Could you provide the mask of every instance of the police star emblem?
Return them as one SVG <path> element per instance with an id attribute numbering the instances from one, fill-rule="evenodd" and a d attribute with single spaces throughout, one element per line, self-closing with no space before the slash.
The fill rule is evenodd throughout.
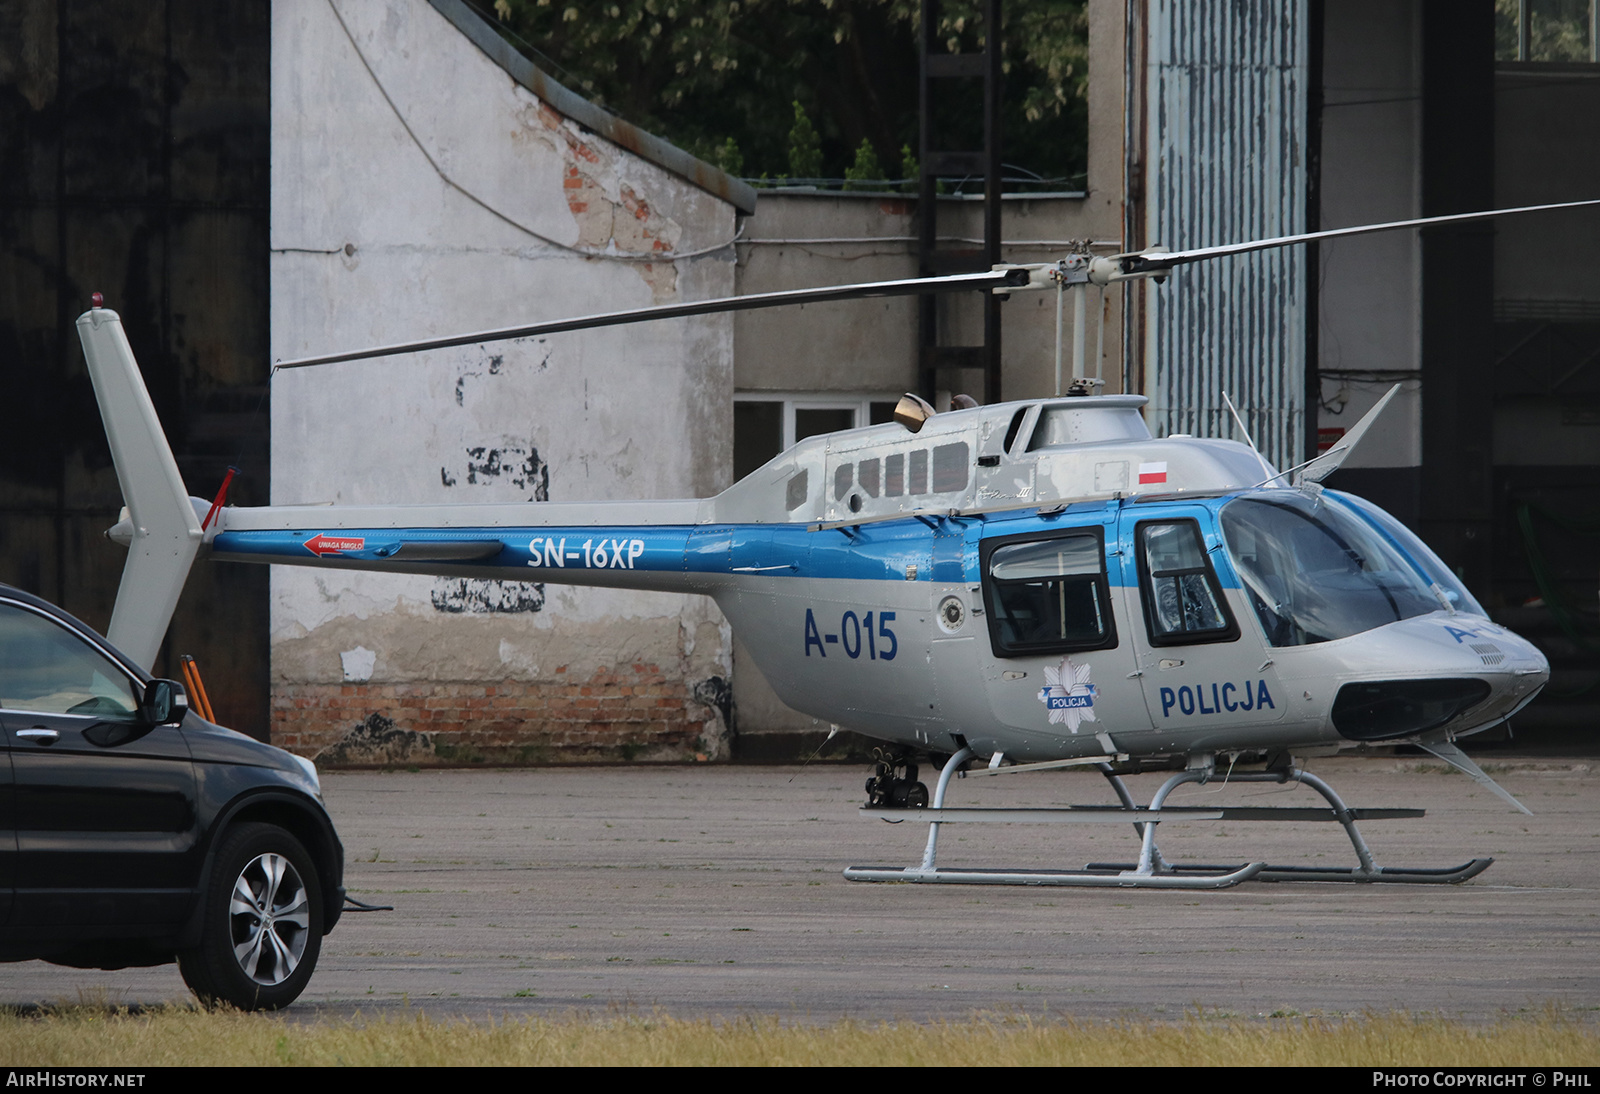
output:
<path id="1" fill-rule="evenodd" d="M 1044 673 L 1047 685 L 1039 691 L 1039 700 L 1047 706 L 1050 724 L 1065 724 L 1070 732 L 1076 734 L 1081 723 L 1097 721 L 1093 707 L 1096 690 L 1090 682 L 1091 668 L 1088 664 L 1074 665 L 1069 657 L 1064 657 L 1059 667 L 1045 666 Z"/>

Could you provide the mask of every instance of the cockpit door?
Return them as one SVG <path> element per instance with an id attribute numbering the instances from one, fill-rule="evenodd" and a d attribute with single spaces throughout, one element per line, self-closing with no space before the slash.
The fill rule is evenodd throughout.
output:
<path id="1" fill-rule="evenodd" d="M 1129 505 L 1122 510 L 1119 533 L 1125 576 L 1124 593 L 1132 649 L 1152 728 L 1149 747 L 1179 750 L 1207 748 L 1210 731 L 1277 722 L 1286 717 L 1288 700 L 1257 630 L 1243 615 L 1247 608 L 1212 513 L 1202 505 Z"/>

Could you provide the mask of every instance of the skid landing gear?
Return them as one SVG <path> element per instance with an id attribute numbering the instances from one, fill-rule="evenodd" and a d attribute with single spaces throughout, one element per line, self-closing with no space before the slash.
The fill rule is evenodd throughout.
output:
<path id="1" fill-rule="evenodd" d="M 1122 803 L 1118 806 L 1077 806 L 1037 809 L 1017 808 L 946 807 L 944 803 L 950 780 L 974 754 L 964 747 L 943 768 L 929 808 L 863 810 L 863 814 L 895 821 L 913 819 L 929 822 L 928 840 L 921 864 L 913 867 L 850 867 L 843 872 L 848 880 L 960 884 L 1196 889 L 1224 889 L 1248 880 L 1434 884 L 1457 884 L 1481 873 L 1494 859 L 1481 857 L 1455 868 L 1395 868 L 1378 866 L 1355 824 L 1356 820 L 1415 818 L 1425 815 L 1422 809 L 1351 809 L 1324 780 L 1295 768 L 1231 774 L 1230 781 L 1287 783 L 1294 780 L 1315 790 L 1329 803 L 1327 808 L 1227 806 L 1213 807 L 1166 807 L 1166 799 L 1179 785 L 1208 782 L 1213 773 L 1210 763 L 1172 775 L 1158 790 L 1148 808 L 1137 807 L 1121 778 L 1105 763 L 1094 764 L 1108 780 Z M 1080 870 L 1056 870 L 981 868 L 942 868 L 935 865 L 939 830 L 946 823 L 1127 823 L 1131 820 L 1142 844 L 1137 863 L 1091 862 Z M 1350 839 L 1359 864 L 1353 867 L 1277 866 L 1258 861 L 1239 865 L 1174 865 L 1163 859 L 1155 840 L 1156 828 L 1162 820 L 1338 821 Z"/>

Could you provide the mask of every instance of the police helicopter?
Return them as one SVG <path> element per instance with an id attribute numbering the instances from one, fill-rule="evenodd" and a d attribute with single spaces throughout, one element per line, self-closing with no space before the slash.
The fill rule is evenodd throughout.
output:
<path id="1" fill-rule="evenodd" d="M 713 597 L 785 704 L 884 742 L 865 808 L 870 815 L 930 823 L 924 859 L 912 867 L 851 867 L 851 880 L 1216 889 L 1250 880 L 1457 883 L 1486 869 L 1488 857 L 1453 868 L 1379 867 L 1357 828 L 1357 820 L 1421 815 L 1420 810 L 1353 810 L 1296 759 L 1369 743 L 1414 743 L 1527 812 L 1453 743 L 1511 718 L 1547 683 L 1548 663 L 1533 645 L 1494 623 L 1448 567 L 1399 521 L 1363 499 L 1321 487 L 1392 400 L 1393 390 L 1326 454 L 1281 472 L 1246 440 L 1151 436 L 1137 395 L 1075 394 L 939 411 L 914 394 L 901 399 L 891 423 L 806 438 L 713 498 L 667 501 L 453 505 L 234 507 L 191 497 L 183 484 L 117 315 L 96 303 L 77 323 L 127 507 L 109 537 L 130 547 L 108 637 L 143 665 L 152 664 L 192 562 L 202 552 L 217 560 L 697 593 Z M 1316 240 L 1599 202 L 1578 202 L 1369 225 L 1190 251 L 1151 250 L 953 276 L 769 293 L 554 321 L 277 363 L 289 368 L 728 310 L 922 292 L 1070 290 L 1168 274 L 1187 262 Z M 939 868 L 935 853 L 943 823 L 1133 823 L 1140 844 L 1136 862 L 1090 864 L 1082 869 Z M 1358 861 L 1354 867 L 1172 864 L 1162 857 L 1154 835 L 1163 820 L 1333 820 L 1344 826 Z M 1118 804 L 1022 810 L 947 805 L 954 775 L 1012 773 L 1088 765 L 1106 776 Z M 1175 788 L 1211 780 L 1242 757 L 1266 762 L 1228 779 L 1306 785 L 1327 802 L 1317 808 L 1168 806 Z M 1177 767 L 1146 806 L 1136 804 L 1118 772 L 1141 760 Z M 922 756 L 941 768 L 931 797 L 916 776 Z"/>

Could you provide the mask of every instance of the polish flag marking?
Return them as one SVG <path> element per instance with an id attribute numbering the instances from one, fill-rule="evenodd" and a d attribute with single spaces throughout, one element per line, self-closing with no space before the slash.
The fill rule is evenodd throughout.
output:
<path id="1" fill-rule="evenodd" d="M 1167 463 L 1163 462 L 1141 463 L 1138 470 L 1138 484 L 1158 484 L 1167 482 Z"/>

